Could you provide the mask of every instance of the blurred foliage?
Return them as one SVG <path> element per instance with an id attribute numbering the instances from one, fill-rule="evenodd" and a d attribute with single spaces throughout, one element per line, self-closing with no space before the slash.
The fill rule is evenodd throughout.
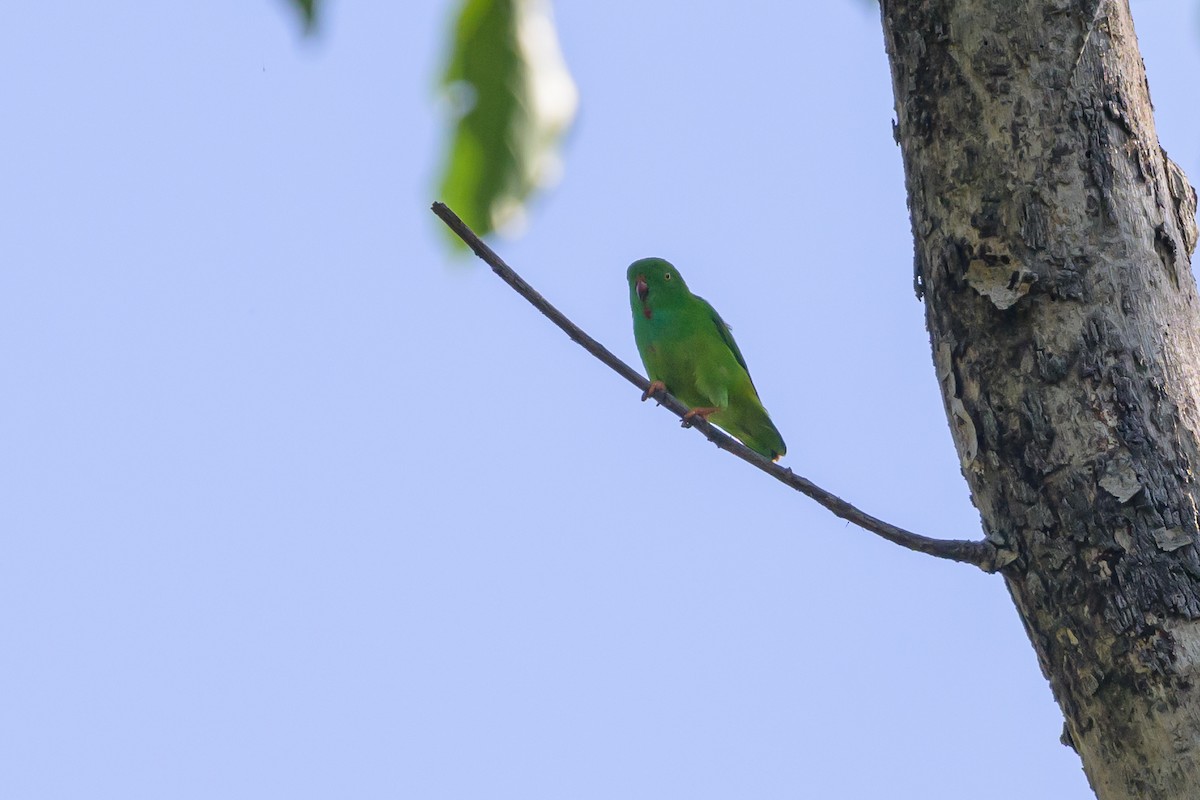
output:
<path id="1" fill-rule="evenodd" d="M 442 174 L 439 198 L 455 210 L 481 236 L 500 228 L 517 228 L 523 220 L 525 203 L 533 190 L 554 182 L 561 171 L 558 147 L 577 109 L 577 91 L 561 57 L 548 0 L 464 0 L 455 22 L 448 50 L 450 55 L 441 86 L 450 108 L 452 131 Z"/>
<path id="2" fill-rule="evenodd" d="M 318 8 L 320 4 L 319 0 L 291 0 L 292 4 L 297 10 L 300 15 L 305 28 L 306 32 L 312 32 L 316 25 Z"/>
<path id="3" fill-rule="evenodd" d="M 578 92 L 564 62 L 555 30 L 549 0 L 463 0 L 455 18 L 447 48 L 449 59 L 439 86 L 449 110 L 448 144 L 441 173 L 439 199 L 448 204 L 481 236 L 501 228 L 516 229 L 523 220 L 526 201 L 534 190 L 554 183 L 561 171 L 559 144 L 574 118 L 578 102 Z M 315 28 L 323 0 L 289 0 L 310 33 Z M 450 239 L 459 247 L 463 242 L 451 234 Z"/>

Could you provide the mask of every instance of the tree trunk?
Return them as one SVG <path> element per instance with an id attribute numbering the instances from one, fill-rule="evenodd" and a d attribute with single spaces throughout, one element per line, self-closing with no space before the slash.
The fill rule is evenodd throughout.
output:
<path id="1" fill-rule="evenodd" d="M 1101 800 L 1200 798 L 1200 568 L 1195 469 L 1200 468 L 1200 306 L 1189 260 L 1196 243 L 1195 192 L 1158 144 L 1144 70 L 1126 0 L 883 0 L 882 9 L 914 235 L 918 293 L 923 293 L 936 370 L 965 476 L 989 538 L 1005 553 L 1004 577 L 1066 721 L 1064 740 L 1078 751 L 1093 789 Z"/>

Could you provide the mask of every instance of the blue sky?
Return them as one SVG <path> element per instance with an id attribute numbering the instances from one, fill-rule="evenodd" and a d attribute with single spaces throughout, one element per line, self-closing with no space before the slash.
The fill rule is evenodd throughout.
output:
<path id="1" fill-rule="evenodd" d="M 429 208 L 444 134 L 433 90 L 451 9 L 444 3 L 335 2 L 316 41 L 304 41 L 281 3 L 125 3 L 20 3 L 7 10 L 0 59 L 6 124 L 0 162 L 0 494 L 4 527 L 0 582 L 0 794 L 7 798 L 971 798 L 1091 797 L 1074 755 L 1057 743 L 1062 721 L 1000 579 L 902 551 L 851 527 L 679 427 L 551 326 L 475 261 L 450 256 Z M 636 364 L 623 272 L 630 260 L 655 254 L 674 261 L 732 325 L 797 471 L 890 521 L 933 536 L 977 537 L 979 528 L 943 417 L 920 306 L 912 295 L 910 238 L 886 62 L 875 8 L 855 1 L 782 5 L 620 1 L 557 5 L 561 43 L 582 95 L 561 185 L 534 203 L 526 236 L 493 244 L 542 293 L 622 357 Z M 1200 28 L 1194 3 L 1144 1 L 1134 8 L 1163 144 L 1194 180 L 1200 175 Z"/>

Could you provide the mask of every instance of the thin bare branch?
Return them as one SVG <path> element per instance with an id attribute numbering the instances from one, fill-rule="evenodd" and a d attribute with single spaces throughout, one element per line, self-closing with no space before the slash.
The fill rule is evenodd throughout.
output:
<path id="1" fill-rule="evenodd" d="M 946 540 L 930 538 L 892 525 L 866 513 L 825 489 L 756 453 L 703 419 L 694 418 L 683 427 L 693 427 L 719 448 L 725 450 L 817 502 L 837 516 L 904 548 L 936 557 L 974 565 L 987 572 L 995 572 L 1006 562 L 993 544 L 985 540 Z M 435 201 L 431 209 L 457 235 L 505 282 L 546 316 L 573 340 L 644 393 L 651 383 L 577 326 L 522 279 L 445 204 Z M 672 395 L 660 392 L 652 396 L 658 403 L 681 419 L 690 409 Z"/>

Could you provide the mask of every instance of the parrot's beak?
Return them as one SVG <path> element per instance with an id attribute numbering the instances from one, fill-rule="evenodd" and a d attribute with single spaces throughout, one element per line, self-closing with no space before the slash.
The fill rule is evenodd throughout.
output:
<path id="1" fill-rule="evenodd" d="M 644 303 L 647 297 L 649 289 L 648 290 L 648 285 L 644 277 L 639 275 L 636 282 L 635 286 L 638 297 Z"/>

